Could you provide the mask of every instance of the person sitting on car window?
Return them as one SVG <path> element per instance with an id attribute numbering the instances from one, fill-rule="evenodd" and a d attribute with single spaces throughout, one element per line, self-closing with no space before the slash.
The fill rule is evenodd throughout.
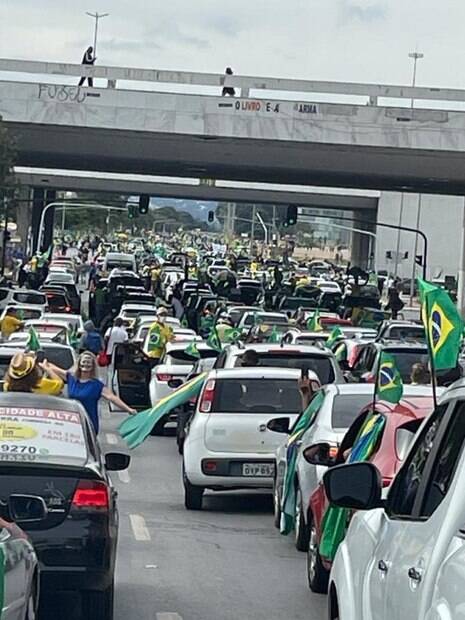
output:
<path id="1" fill-rule="evenodd" d="M 251 349 L 245 351 L 240 360 L 240 367 L 256 367 L 260 365 L 259 357 L 256 351 Z"/>
<path id="2" fill-rule="evenodd" d="M 31 392 L 52 395 L 58 395 L 63 391 L 64 383 L 60 377 L 50 368 L 44 368 L 42 364 L 37 363 L 36 355 L 27 354 L 19 352 L 12 357 L 10 364 L 5 376 L 4 386 L 4 391 L 15 392 Z"/>

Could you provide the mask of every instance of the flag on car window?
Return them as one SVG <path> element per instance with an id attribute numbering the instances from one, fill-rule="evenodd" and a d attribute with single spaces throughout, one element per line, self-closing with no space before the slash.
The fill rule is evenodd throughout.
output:
<path id="1" fill-rule="evenodd" d="M 316 415 L 323 403 L 325 395 L 321 389 L 314 397 L 308 406 L 298 419 L 293 428 L 288 440 L 286 456 L 286 468 L 281 503 L 281 518 L 280 531 L 282 535 L 287 535 L 294 529 L 296 509 L 296 489 L 295 482 L 296 468 L 299 446 L 298 442 L 311 425 Z"/>
<path id="2" fill-rule="evenodd" d="M 75 325 L 72 329 L 70 333 L 70 343 L 73 348 L 77 349 L 79 344 L 80 339 L 79 337 L 77 325 Z"/>
<path id="3" fill-rule="evenodd" d="M 401 400 L 403 393 L 403 385 L 402 378 L 396 364 L 395 358 L 391 355 L 384 351 L 381 351 L 376 383 L 376 396 L 380 399 L 391 403 L 396 404 Z"/>
<path id="4" fill-rule="evenodd" d="M 272 344 L 280 343 L 281 339 L 281 335 L 278 330 L 276 326 L 277 325 L 274 325 L 267 339 L 269 343 L 274 343 Z"/>
<path id="5" fill-rule="evenodd" d="M 169 395 L 161 399 L 155 407 L 141 412 L 128 418 L 120 425 L 119 430 L 120 435 L 126 442 L 129 448 L 133 449 L 140 445 L 150 434 L 155 425 L 165 416 L 178 407 L 186 403 L 191 399 L 199 395 L 205 382 L 207 375 L 206 371 L 175 390 Z"/>
<path id="6" fill-rule="evenodd" d="M 321 557 L 328 559 L 332 561 L 340 544 L 345 536 L 350 517 L 350 511 L 347 509 L 330 505 L 324 515 L 322 522 L 322 533 L 319 548 L 319 553 Z M 367 416 L 347 458 L 349 463 L 366 461 L 370 459 L 380 441 L 385 424 L 385 417 L 375 412 L 371 412 Z"/>
<path id="7" fill-rule="evenodd" d="M 185 353 L 191 357 L 195 358 L 196 359 L 200 359 L 200 354 L 197 345 L 195 341 L 193 341 L 185 348 L 184 353 Z"/>
<path id="8" fill-rule="evenodd" d="M 326 340 L 325 345 L 327 348 L 331 348 L 334 343 L 339 339 L 344 337 L 344 334 L 340 328 L 340 327 L 336 326 L 331 332 L 329 338 Z"/>
<path id="9" fill-rule="evenodd" d="M 320 324 L 320 313 L 318 308 L 317 308 L 311 317 L 308 319 L 307 324 L 307 330 L 310 331 L 319 332 L 317 331 L 322 331 L 323 328 Z"/>
<path id="10" fill-rule="evenodd" d="M 428 346 L 435 370 L 442 370 L 456 367 L 461 344 L 464 327 L 464 322 L 448 293 L 443 289 L 418 278 L 418 282 L 421 305 L 421 315 L 427 338 Z"/>
<path id="11" fill-rule="evenodd" d="M 224 341 L 227 343 L 233 343 L 237 342 L 240 338 L 241 334 L 240 330 L 231 327 L 231 328 L 225 330 L 224 333 Z"/>
<path id="12" fill-rule="evenodd" d="M 207 345 L 214 350 L 218 352 L 222 352 L 222 345 L 217 331 L 216 326 L 214 326 L 211 331 L 209 336 L 207 340 Z"/>
<path id="13" fill-rule="evenodd" d="M 38 335 L 36 331 L 32 325 L 29 329 L 27 342 L 26 345 L 26 351 L 29 352 L 35 352 L 41 349 L 41 347 Z"/>

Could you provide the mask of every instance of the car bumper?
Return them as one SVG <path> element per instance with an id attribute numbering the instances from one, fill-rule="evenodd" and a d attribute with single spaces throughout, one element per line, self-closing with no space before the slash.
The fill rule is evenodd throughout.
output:
<path id="1" fill-rule="evenodd" d="M 198 461 L 194 466 L 189 466 L 189 460 L 185 464 L 185 474 L 190 483 L 194 485 L 215 490 L 226 489 L 259 488 L 272 489 L 274 484 L 275 470 L 275 459 L 269 455 L 264 455 L 259 457 L 256 455 L 222 455 L 212 454 L 206 456 Z M 256 476 L 243 474 L 243 464 L 271 466 L 270 475 L 262 475 Z M 207 462 L 216 464 L 216 471 L 208 470 L 206 466 Z"/>

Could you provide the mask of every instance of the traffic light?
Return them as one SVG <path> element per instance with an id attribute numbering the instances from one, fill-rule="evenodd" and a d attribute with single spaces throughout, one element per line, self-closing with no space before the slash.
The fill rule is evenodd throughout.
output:
<path id="1" fill-rule="evenodd" d="M 415 256 L 415 262 L 418 266 L 422 267 L 423 265 L 423 255 L 420 254 Z"/>
<path id="2" fill-rule="evenodd" d="M 297 206 L 293 205 L 289 205 L 287 208 L 286 217 L 283 223 L 283 225 L 285 228 L 296 225 L 297 222 L 298 212 Z"/>
<path id="3" fill-rule="evenodd" d="M 150 201 L 150 196 L 146 195 L 141 195 L 139 198 L 139 203 L 138 210 L 139 214 L 144 215 L 148 214 Z"/>
<path id="4" fill-rule="evenodd" d="M 137 205 L 133 204 L 129 204 L 128 207 L 128 217 L 129 219 L 133 219 L 138 216 L 138 212 Z"/>
<path id="5" fill-rule="evenodd" d="M 215 212 L 213 211 L 209 211 L 208 214 L 208 221 L 209 223 L 213 223 L 215 219 Z"/>

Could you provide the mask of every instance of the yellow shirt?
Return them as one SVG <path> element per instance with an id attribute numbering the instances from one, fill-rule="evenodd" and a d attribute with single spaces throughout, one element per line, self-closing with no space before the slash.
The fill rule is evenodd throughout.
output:
<path id="1" fill-rule="evenodd" d="M 32 392 L 41 394 L 54 395 L 59 395 L 62 391 L 64 386 L 64 382 L 60 379 L 51 379 L 43 377 L 39 382 L 32 390 Z M 4 391 L 9 391 L 8 377 L 6 377 L 3 387 Z"/>
<path id="2" fill-rule="evenodd" d="M 150 326 L 148 338 L 149 339 L 148 346 L 148 357 L 160 358 L 165 350 L 166 344 L 173 339 L 173 331 L 171 327 L 165 324 L 161 324 L 156 321 Z"/>
<path id="3" fill-rule="evenodd" d="M 1 322 L 1 333 L 4 338 L 8 338 L 11 334 L 19 330 L 22 326 L 22 322 L 14 316 L 6 315 Z"/>

